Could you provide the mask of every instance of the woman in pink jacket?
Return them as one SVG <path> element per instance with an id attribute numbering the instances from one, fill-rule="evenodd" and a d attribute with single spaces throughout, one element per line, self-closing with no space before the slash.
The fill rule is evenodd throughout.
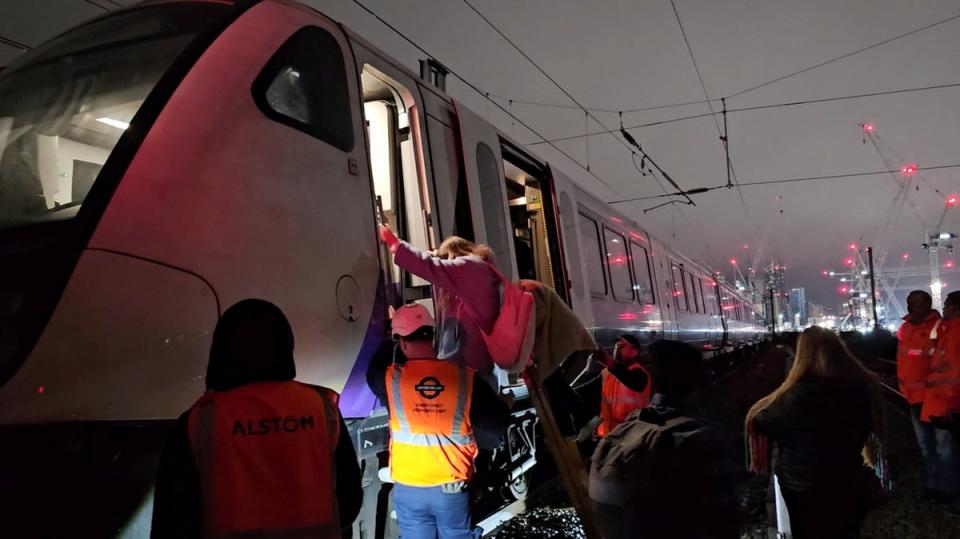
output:
<path id="1" fill-rule="evenodd" d="M 484 375 L 492 370 L 492 360 L 487 350 L 481 331 L 490 332 L 499 313 L 501 279 L 491 261 L 493 254 L 489 247 L 475 244 L 461 237 L 451 236 L 444 241 L 434 254 L 423 252 L 405 242 L 399 240 L 387 226 L 381 226 L 380 238 L 394 254 L 396 264 L 405 270 L 430 282 L 435 288 L 434 296 L 439 324 L 439 341 L 438 358 L 451 360 Z"/>

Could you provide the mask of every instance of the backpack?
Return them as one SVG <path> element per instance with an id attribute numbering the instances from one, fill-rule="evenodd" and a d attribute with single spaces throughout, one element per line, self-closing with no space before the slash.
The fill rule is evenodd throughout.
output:
<path id="1" fill-rule="evenodd" d="M 685 416 L 678 416 L 666 420 L 661 424 L 644 421 L 638 418 L 641 410 L 633 412 L 626 420 L 601 439 L 591 459 L 589 479 L 589 495 L 595 501 L 616 506 L 638 504 L 655 495 L 657 482 L 656 471 L 664 466 L 664 458 L 674 445 L 670 433 L 679 430 L 689 430 L 700 426 L 699 421 Z"/>
<path id="2" fill-rule="evenodd" d="M 502 287 L 501 302 L 500 308 L 492 329 L 489 333 L 480 328 L 489 354 L 496 365 L 509 372 L 518 372 L 524 368 L 532 353 L 535 334 L 535 319 L 534 310 L 535 300 L 533 294 L 520 287 L 518 283 L 509 282 L 493 265 L 488 265 L 499 279 Z"/>

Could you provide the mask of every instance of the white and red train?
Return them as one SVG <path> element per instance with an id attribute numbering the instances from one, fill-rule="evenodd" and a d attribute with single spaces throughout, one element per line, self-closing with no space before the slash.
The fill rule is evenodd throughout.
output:
<path id="1" fill-rule="evenodd" d="M 286 0 L 240 1 L 153 1 L 107 14 L 51 40 L 0 72 L 0 504 L 5 532 L 35 536 L 143 536 L 149 531 L 150 492 L 156 459 L 169 424 L 201 394 L 212 330 L 221 311 L 247 296 L 269 299 L 285 311 L 294 327 L 299 379 L 337 389 L 365 469 L 366 509 L 354 537 L 389 536 L 389 504 L 376 474 L 386 442 L 385 413 L 364 384 L 365 369 L 384 332 L 388 304 L 430 299 L 430 286 L 394 266 L 377 243 L 378 212 L 413 245 L 430 249 L 452 233 L 490 244 L 508 276 L 534 278 L 553 286 L 604 345 L 626 331 L 646 342 L 659 338 L 680 339 L 702 347 L 706 358 L 759 340 L 764 326 L 752 304 L 727 285 L 715 281 L 709 269 L 655 238 L 478 116 L 343 26 L 305 6 Z M 516 494 L 533 460 L 535 417 L 529 409 L 516 412 L 509 445 L 490 459 Z"/>

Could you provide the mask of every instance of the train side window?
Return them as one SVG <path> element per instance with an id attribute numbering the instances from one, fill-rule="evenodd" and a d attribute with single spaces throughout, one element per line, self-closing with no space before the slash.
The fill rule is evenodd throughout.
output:
<path id="1" fill-rule="evenodd" d="M 485 142 L 478 142 L 476 149 L 476 155 L 481 205 L 485 213 L 484 223 L 487 243 L 492 249 L 499 265 L 509 268 L 510 262 L 509 251 L 513 249 L 512 234 L 508 234 L 505 221 L 498 212 L 502 211 L 504 196 L 504 184 L 494 151 Z"/>
<path id="2" fill-rule="evenodd" d="M 686 273 L 689 285 L 689 294 L 690 310 L 694 312 L 703 312 L 702 305 L 702 299 L 697 286 L 696 278 L 693 273 Z"/>
<path id="3" fill-rule="evenodd" d="M 635 287 L 638 299 L 642 303 L 647 304 L 651 304 L 655 303 L 655 298 L 653 292 L 651 275 L 648 254 L 646 249 L 634 242 L 630 242 L 631 258 L 635 281 Z"/>
<path id="4" fill-rule="evenodd" d="M 673 294 L 676 306 L 678 311 L 688 311 L 687 300 L 684 291 L 684 286 L 683 271 L 681 266 L 675 263 L 671 263 L 671 267 L 673 280 Z"/>
<path id="5" fill-rule="evenodd" d="M 700 280 L 701 282 L 701 289 L 703 293 L 702 297 L 704 302 L 706 313 L 713 316 L 717 315 L 717 300 L 715 287 L 707 276 L 702 276 Z"/>
<path id="6" fill-rule="evenodd" d="M 603 233 L 605 245 L 605 253 L 610 273 L 611 285 L 614 298 L 619 301 L 632 302 L 634 298 L 634 292 L 629 269 L 626 242 L 625 238 L 620 234 L 603 226 Z"/>
<path id="7" fill-rule="evenodd" d="M 335 38 L 325 30 L 313 26 L 300 29 L 280 47 L 254 81 L 252 89 L 254 100 L 263 113 L 274 120 L 309 134 L 346 152 L 353 150 L 354 141 L 348 88 L 343 54 Z"/>
<path id="8" fill-rule="evenodd" d="M 586 264 L 588 285 L 591 295 L 602 297 L 606 296 L 607 290 L 605 273 L 599 240 L 599 233 L 596 221 L 582 213 L 578 213 L 580 220 L 579 227 L 582 252 Z"/>

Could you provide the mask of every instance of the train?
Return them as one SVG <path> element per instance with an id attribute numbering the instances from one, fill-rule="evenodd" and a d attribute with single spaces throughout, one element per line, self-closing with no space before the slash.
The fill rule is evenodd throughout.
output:
<path id="1" fill-rule="evenodd" d="M 756 305 L 704 266 L 647 233 L 640 224 L 609 206 L 476 113 L 347 28 L 311 8 L 288 0 L 167 0 L 115 10 L 55 37 L 0 72 L 0 502 L 5 535 L 143 537 L 149 534 L 155 466 L 171 423 L 202 393 L 212 330 L 224 309 L 248 296 L 269 299 L 287 313 L 295 333 L 298 380 L 336 389 L 364 474 L 364 511 L 354 526 L 354 537 L 392 537 L 388 480 L 382 472 L 388 440 L 385 410 L 365 385 L 365 370 L 386 332 L 388 308 L 413 301 L 431 305 L 431 286 L 396 267 L 377 239 L 378 220 L 385 219 L 401 237 L 420 249 L 432 249 L 453 234 L 492 246 L 498 267 L 511 279 L 532 278 L 553 287 L 605 347 L 626 332 L 647 344 L 655 339 L 680 339 L 701 348 L 707 361 L 763 339 L 765 325 Z M 486 458 L 495 495 L 522 497 L 536 456 L 537 418 L 532 406 L 516 405 L 506 445 Z M 523 398 L 523 385 L 514 375 L 496 371 L 502 391 Z"/>

